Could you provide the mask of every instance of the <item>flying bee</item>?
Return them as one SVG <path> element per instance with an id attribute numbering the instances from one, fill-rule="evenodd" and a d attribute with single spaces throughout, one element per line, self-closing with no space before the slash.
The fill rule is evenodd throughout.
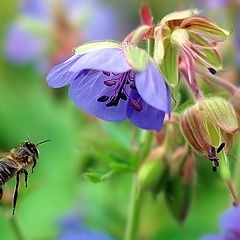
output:
<path id="1" fill-rule="evenodd" d="M 217 171 L 217 167 L 219 166 L 219 159 L 218 159 L 216 154 L 221 152 L 224 147 L 225 147 L 225 143 L 221 143 L 219 147 L 218 147 L 216 151 L 215 147 L 211 146 L 211 149 L 209 154 L 208 155 L 209 160 L 213 162 L 213 164 L 212 171 L 215 172 Z"/>
<path id="2" fill-rule="evenodd" d="M 0 199 L 2 198 L 3 192 L 3 188 L 2 188 L 5 183 L 15 176 L 16 176 L 16 183 L 13 198 L 13 210 L 12 214 L 14 215 L 16 205 L 17 201 L 18 195 L 19 180 L 20 174 L 24 174 L 25 178 L 25 186 L 27 187 L 28 176 L 28 172 L 27 169 L 31 167 L 33 173 L 33 170 L 36 165 L 36 161 L 39 157 L 39 154 L 38 145 L 49 141 L 51 140 L 45 140 L 35 144 L 28 140 L 24 142 L 20 145 L 16 147 L 11 149 L 10 152 L 4 153 L 3 152 L 4 157 L 0 160 Z"/>

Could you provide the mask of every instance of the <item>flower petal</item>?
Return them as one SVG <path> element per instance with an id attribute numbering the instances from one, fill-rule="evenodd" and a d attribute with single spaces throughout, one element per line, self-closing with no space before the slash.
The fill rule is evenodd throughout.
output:
<path id="1" fill-rule="evenodd" d="M 40 59 L 43 55 L 47 47 L 47 41 L 43 37 L 36 35 L 33 34 L 26 29 L 22 25 L 17 23 L 13 23 L 9 28 L 6 36 L 5 45 L 5 53 L 8 58 L 9 59 L 14 62 L 19 63 L 26 63 L 33 60 Z"/>
<path id="2" fill-rule="evenodd" d="M 165 79 L 171 87 L 176 87 L 176 84 L 177 86 L 179 80 L 178 71 L 178 60 L 179 58 L 178 49 L 177 45 L 173 44 L 169 44 L 171 43 L 169 41 L 165 49 L 165 53 L 161 67 L 162 73 L 164 74 L 165 78 Z"/>
<path id="3" fill-rule="evenodd" d="M 51 69 L 51 70 L 48 75 L 47 78 L 48 85 L 54 88 L 58 88 L 63 87 L 70 84 L 70 83 L 74 81 L 79 74 L 80 71 L 71 71 L 69 70 L 71 66 L 75 64 L 81 57 L 80 55 L 74 55 L 63 63 L 60 64 Z"/>
<path id="4" fill-rule="evenodd" d="M 98 102 L 97 99 L 102 96 L 109 96 L 111 91 L 114 87 L 112 88 L 103 84 L 103 81 L 110 79 L 100 71 L 96 71 L 86 70 L 70 85 L 69 91 L 69 95 L 72 99 L 75 104 L 80 108 L 91 114 L 93 114 L 102 119 L 109 121 L 117 121 L 115 122 L 123 121 L 127 116 L 127 106 L 128 102 L 123 100 L 119 102 L 118 106 L 114 107 L 106 107 L 106 102 Z"/>
<path id="5" fill-rule="evenodd" d="M 132 91 L 130 96 L 140 104 L 142 108 L 142 110 L 138 112 L 132 106 L 128 105 L 127 114 L 130 121 L 135 125 L 143 129 L 151 130 L 153 129 L 158 131 L 162 128 L 163 122 L 165 116 L 165 112 L 164 112 L 152 107 L 143 100 L 136 91 Z"/>
<path id="6" fill-rule="evenodd" d="M 82 45 L 75 49 L 74 52 L 77 54 L 82 54 L 102 49 L 111 48 L 119 48 L 120 50 L 121 46 L 120 43 L 113 41 L 101 41 L 97 42 L 90 42 Z"/>
<path id="7" fill-rule="evenodd" d="M 193 17 L 183 21 L 180 27 L 183 28 L 185 28 L 192 32 L 193 32 L 202 36 L 216 41 L 225 41 L 227 37 L 230 33 L 227 31 L 219 27 L 213 23 L 204 18 L 197 17 Z"/>
<path id="8" fill-rule="evenodd" d="M 122 73 L 132 69 L 131 68 L 126 59 L 122 50 L 118 48 L 105 48 L 98 50 L 89 52 L 83 55 L 69 70 L 70 71 L 80 71 L 86 69 L 100 70 L 105 71 L 117 73 Z"/>
<path id="9" fill-rule="evenodd" d="M 69 84 L 74 81 L 81 71 L 87 69 L 107 71 L 108 72 L 121 73 L 126 72 L 131 69 L 126 60 L 122 51 L 122 50 L 115 48 L 110 48 L 108 49 L 103 49 L 90 52 L 82 55 L 76 54 L 63 63 L 56 66 L 51 70 L 47 78 L 49 86 L 57 88 L 65 86 Z"/>
<path id="10" fill-rule="evenodd" d="M 201 240 L 227 240 L 224 236 L 220 235 L 216 235 L 210 234 L 212 235 L 208 235 L 200 239 Z"/>
<path id="11" fill-rule="evenodd" d="M 200 12 L 196 9 L 188 9 L 190 10 L 186 10 L 173 12 L 169 14 L 162 18 L 161 23 L 162 24 L 164 24 L 169 21 L 176 20 L 181 20 L 187 18 L 189 18 L 193 16 L 198 14 Z"/>
<path id="12" fill-rule="evenodd" d="M 169 99 L 167 95 L 167 89 L 165 83 L 161 74 L 157 67 L 154 63 L 150 61 L 147 66 L 145 70 L 141 72 L 137 72 L 135 78 L 136 87 L 140 95 L 146 103 L 159 110 L 166 112 L 168 111 L 169 101 Z"/>
<path id="13" fill-rule="evenodd" d="M 238 207 L 233 207 L 229 209 L 225 212 L 223 214 L 221 218 L 220 224 L 222 229 L 227 232 L 239 232 L 240 235 L 240 206 L 236 206 Z"/>

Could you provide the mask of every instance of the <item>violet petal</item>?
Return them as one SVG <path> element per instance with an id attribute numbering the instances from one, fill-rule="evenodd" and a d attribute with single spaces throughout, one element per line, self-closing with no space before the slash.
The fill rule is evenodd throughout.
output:
<path id="1" fill-rule="evenodd" d="M 100 71 L 90 71 L 86 74 L 83 74 L 73 82 L 70 86 L 69 91 L 69 95 L 72 99 L 75 104 L 80 108 L 91 114 L 95 115 L 100 118 L 109 121 L 117 121 L 115 122 L 123 121 L 127 116 L 127 106 L 128 102 L 120 100 L 118 106 L 114 107 L 106 107 L 106 102 L 98 102 L 97 100 L 102 96 L 106 96 L 111 95 L 112 91 L 115 88 L 106 86 L 103 82 L 109 78 Z"/>
<path id="2" fill-rule="evenodd" d="M 154 63 L 150 61 L 147 66 L 145 70 L 141 72 L 137 72 L 135 78 L 136 87 L 140 95 L 146 103 L 159 110 L 166 112 L 169 110 L 169 99 L 167 93 L 167 89 L 165 83 L 161 74 L 157 67 Z"/>

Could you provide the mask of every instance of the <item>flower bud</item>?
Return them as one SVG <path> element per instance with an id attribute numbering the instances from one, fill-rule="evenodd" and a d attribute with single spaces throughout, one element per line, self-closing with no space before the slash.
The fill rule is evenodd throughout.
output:
<path id="1" fill-rule="evenodd" d="M 231 136 L 234 132 L 238 130 L 238 124 L 235 111 L 229 102 L 222 98 L 218 97 L 212 97 L 207 99 L 201 100 L 193 106 L 186 109 L 182 114 L 180 119 L 180 123 L 182 131 L 186 139 L 193 148 L 199 153 L 209 157 L 210 160 L 213 161 L 213 169 L 215 172 L 219 163 L 216 154 L 220 152 L 225 145 L 227 150 L 231 147 Z"/>
<path id="2" fill-rule="evenodd" d="M 164 149 L 162 147 L 158 147 L 151 152 L 145 161 L 140 168 L 138 174 L 138 179 L 139 189 L 142 190 L 150 189 L 153 185 L 157 183 L 165 168 L 163 160 L 164 153 Z"/>
<path id="3" fill-rule="evenodd" d="M 193 195 L 193 188 L 195 183 L 194 178 L 195 180 L 195 160 L 194 155 L 191 151 L 189 154 L 185 154 L 185 157 L 180 167 L 176 173 L 169 178 L 166 184 L 165 189 L 165 199 L 169 209 L 172 214 L 177 221 L 181 223 L 185 220 L 189 211 Z"/>

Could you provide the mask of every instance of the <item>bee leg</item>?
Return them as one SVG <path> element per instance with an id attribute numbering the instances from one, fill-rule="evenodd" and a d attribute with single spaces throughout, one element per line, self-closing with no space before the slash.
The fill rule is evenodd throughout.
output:
<path id="1" fill-rule="evenodd" d="M 16 205 L 18 196 L 18 192 L 19 182 L 19 178 L 20 172 L 17 172 L 16 178 L 16 182 L 14 194 L 13 201 L 13 209 L 12 214 L 14 215 Z"/>
<path id="2" fill-rule="evenodd" d="M 0 199 L 1 201 L 3 194 L 3 190 L 1 186 L 0 188 Z"/>
<path id="3" fill-rule="evenodd" d="M 25 181 L 25 185 L 27 189 L 28 181 L 28 173 L 26 169 L 22 169 L 21 172 L 22 173 L 25 175 L 25 179 L 24 177 Z"/>
<path id="4" fill-rule="evenodd" d="M 36 164 L 36 159 L 34 157 L 33 160 L 32 172 L 33 174 L 33 169 L 35 168 Z"/>

